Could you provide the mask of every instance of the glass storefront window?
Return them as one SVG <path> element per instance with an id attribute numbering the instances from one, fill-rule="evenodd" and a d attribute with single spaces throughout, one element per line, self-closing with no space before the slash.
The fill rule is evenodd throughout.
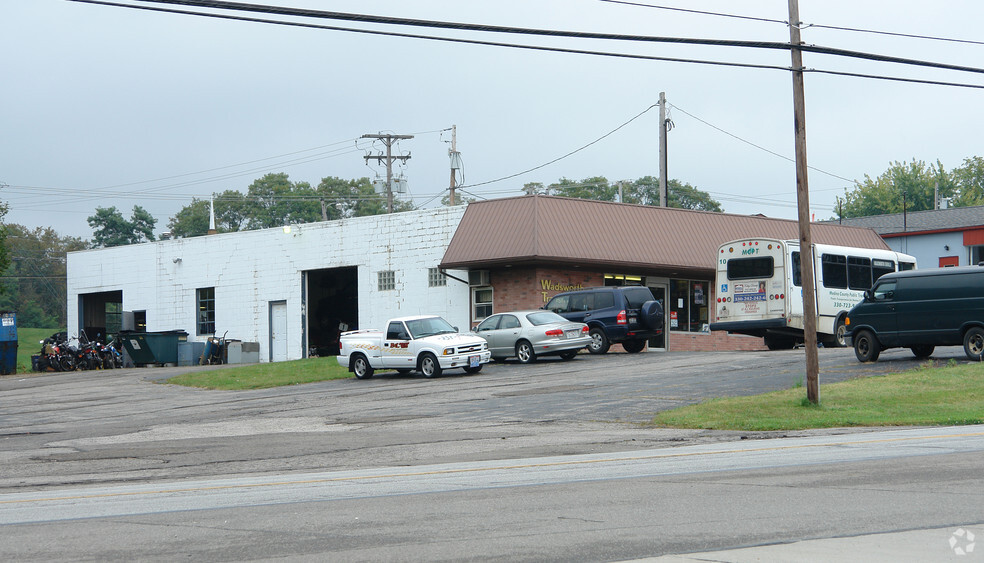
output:
<path id="1" fill-rule="evenodd" d="M 709 323 L 709 307 L 711 282 L 703 280 L 670 280 L 670 330 L 676 331 L 699 332 Z"/>

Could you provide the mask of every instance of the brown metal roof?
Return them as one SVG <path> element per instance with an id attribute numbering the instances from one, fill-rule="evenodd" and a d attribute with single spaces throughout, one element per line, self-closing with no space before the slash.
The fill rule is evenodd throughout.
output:
<path id="1" fill-rule="evenodd" d="M 616 267 L 633 271 L 706 272 L 715 268 L 717 248 L 725 242 L 744 238 L 761 237 L 794 240 L 799 238 L 797 222 L 792 220 L 595 201 L 548 196 L 524 196 L 482 201 L 469 204 L 442 260 L 441 268 L 464 269 L 486 268 L 493 266 L 542 264 Z M 812 223 L 811 230 L 812 242 L 866 248 L 889 249 L 873 230 L 825 223 Z"/>

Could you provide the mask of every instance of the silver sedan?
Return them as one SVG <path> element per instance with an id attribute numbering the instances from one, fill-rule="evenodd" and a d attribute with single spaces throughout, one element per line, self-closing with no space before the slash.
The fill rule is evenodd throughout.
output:
<path id="1" fill-rule="evenodd" d="M 549 355 L 557 355 L 566 360 L 571 359 L 583 348 L 592 342 L 588 327 L 585 323 L 573 322 L 553 312 L 542 310 L 531 310 L 500 313 L 490 316 L 480 323 L 473 331 L 487 340 L 493 360 L 500 361 L 509 357 L 516 357 L 520 363 L 530 363 L 535 361 L 538 356 Z"/>

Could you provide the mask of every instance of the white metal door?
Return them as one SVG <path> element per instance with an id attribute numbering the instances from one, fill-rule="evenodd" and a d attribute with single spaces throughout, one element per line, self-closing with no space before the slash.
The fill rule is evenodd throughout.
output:
<path id="1" fill-rule="evenodd" d="M 274 362 L 287 361 L 287 307 L 285 301 L 270 302 L 270 361 Z"/>

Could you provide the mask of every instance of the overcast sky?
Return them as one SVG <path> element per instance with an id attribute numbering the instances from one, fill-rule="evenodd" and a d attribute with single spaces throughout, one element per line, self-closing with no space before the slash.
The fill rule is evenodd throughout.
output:
<path id="1" fill-rule="evenodd" d="M 467 191 L 479 198 L 515 197 L 525 183 L 604 176 L 612 181 L 658 175 L 657 108 L 661 90 L 670 104 L 669 176 L 708 192 L 730 213 L 796 218 L 792 85 L 790 72 L 535 51 L 224 20 L 53 0 L 0 0 L 0 185 L 0 198 L 11 204 L 6 222 L 55 228 L 60 234 L 92 238 L 86 219 L 99 207 L 117 206 L 128 218 L 134 205 L 141 205 L 158 219 L 158 234 L 190 199 L 233 189 L 245 192 L 250 182 L 268 172 L 286 172 L 295 181 L 386 175 L 383 167 L 366 165 L 364 154 L 382 149 L 358 137 L 381 132 L 415 136 L 397 147 L 412 158 L 401 169 L 417 206 L 434 207 L 449 184 L 450 126 L 456 125 Z M 807 145 L 812 211 L 818 219 L 833 216 L 836 197 L 858 180 L 883 173 L 893 161 L 940 160 L 948 171 L 983 151 L 984 90 L 886 81 L 811 73 L 806 76 Z M 518 27 L 660 36 L 788 42 L 788 28 L 780 23 L 690 13 L 593 0 L 440 0 L 394 1 L 265 0 L 258 3 L 385 16 Z M 984 46 L 826 29 L 823 25 L 979 41 L 984 1 L 881 1 L 799 0 L 805 43 L 968 66 L 984 67 Z M 788 51 L 486 34 L 293 18 L 315 24 L 653 56 L 790 66 Z M 808 68 L 984 85 L 984 76 L 805 53 Z M 638 0 L 653 5 L 681 7 L 782 21 L 788 19 L 787 0 L 710 1 Z M 631 120 L 626 126 L 574 155 L 509 180 L 492 181 L 543 165 L 596 140 Z"/>

